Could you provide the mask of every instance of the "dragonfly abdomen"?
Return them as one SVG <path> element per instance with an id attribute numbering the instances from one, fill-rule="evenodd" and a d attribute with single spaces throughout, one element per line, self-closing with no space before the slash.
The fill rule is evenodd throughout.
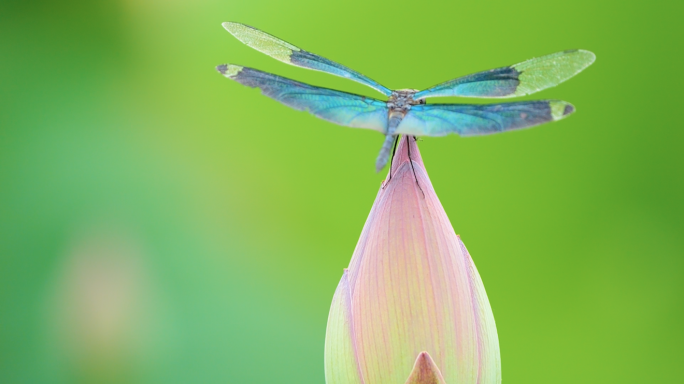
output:
<path id="1" fill-rule="evenodd" d="M 387 163 L 390 156 L 391 151 L 396 138 L 396 136 L 391 134 L 386 135 L 380 151 L 376 160 L 376 172 L 379 172 Z"/>

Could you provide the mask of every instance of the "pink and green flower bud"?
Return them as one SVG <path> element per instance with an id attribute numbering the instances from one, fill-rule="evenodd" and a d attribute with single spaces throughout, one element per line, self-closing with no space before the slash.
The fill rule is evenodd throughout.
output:
<path id="1" fill-rule="evenodd" d="M 456 234 L 430 182 L 414 139 L 402 137 L 391 168 L 391 180 L 379 191 L 351 260 L 335 292 L 328 320 L 325 351 L 326 384 L 492 384 L 501 382 L 499 345 L 493 315 L 479 274 L 465 246 Z"/>

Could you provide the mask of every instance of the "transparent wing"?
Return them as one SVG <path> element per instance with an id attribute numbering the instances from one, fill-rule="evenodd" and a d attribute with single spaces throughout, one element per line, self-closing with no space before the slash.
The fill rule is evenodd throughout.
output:
<path id="1" fill-rule="evenodd" d="M 558 85 L 579 73 L 595 61 L 595 56 L 592 52 L 584 50 L 568 50 L 525 61 L 512 66 L 494 69 L 469 75 L 445 82 L 428 89 L 416 93 L 413 98 L 418 99 L 430 97 L 438 97 L 453 96 L 487 98 L 501 98 L 521 96 L 531 94 Z"/>
<path id="2" fill-rule="evenodd" d="M 381 85 L 369 78 L 347 67 L 312 53 L 303 50 L 295 46 L 257 29 L 243 24 L 232 22 L 223 22 L 223 27 L 235 37 L 245 44 L 282 62 L 296 66 L 329 73 L 334 75 L 353 80 L 373 88 L 387 96 L 391 95 L 391 90 Z"/>
<path id="3" fill-rule="evenodd" d="M 552 121 L 559 120 L 574 112 L 574 108 L 570 103 L 556 100 L 540 100 L 498 104 L 481 105 L 459 104 L 438 104 L 416 105 L 412 107 L 397 128 L 396 133 L 417 136 L 443 136 L 451 133 L 455 133 L 461 136 L 471 136 L 491 134 L 530 127 Z"/>
<path id="4" fill-rule="evenodd" d="M 384 133 L 387 125 L 388 111 L 385 102 L 371 98 L 329 89 L 317 87 L 246 67 L 227 64 L 218 66 L 217 70 L 226 77 L 253 88 L 260 88 L 263 94 L 288 106 L 298 110 L 306 111 L 318 117 L 336 124 L 351 127 L 372 129 Z"/>

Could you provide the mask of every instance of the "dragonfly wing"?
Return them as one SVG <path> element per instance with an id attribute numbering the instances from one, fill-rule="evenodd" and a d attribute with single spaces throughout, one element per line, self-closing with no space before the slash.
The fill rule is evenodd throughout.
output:
<path id="1" fill-rule="evenodd" d="M 531 94 L 558 85 L 579 73 L 595 61 L 595 56 L 592 52 L 584 50 L 568 50 L 532 59 L 507 67 L 498 68 L 469 75 L 445 82 L 428 89 L 416 93 L 413 98 L 418 99 L 430 97 L 458 96 L 463 97 L 496 98 L 516 97 Z"/>
<path id="2" fill-rule="evenodd" d="M 306 111 L 318 117 L 336 124 L 351 127 L 372 129 L 384 133 L 386 129 L 388 116 L 388 110 L 385 102 L 372 98 L 310 85 L 250 68 L 227 64 L 218 66 L 217 70 L 226 77 L 253 88 L 260 88 L 263 94 L 288 106 L 298 110 Z"/>
<path id="3" fill-rule="evenodd" d="M 498 104 L 481 105 L 459 104 L 438 104 L 416 105 L 411 108 L 397 128 L 396 133 L 417 136 L 443 136 L 451 133 L 455 133 L 461 136 L 473 136 L 490 134 L 530 127 L 552 121 L 559 120 L 574 112 L 574 108 L 570 103 L 556 100 L 540 100 Z"/>
<path id="4" fill-rule="evenodd" d="M 243 24 L 232 22 L 223 22 L 223 27 L 235 37 L 245 44 L 282 62 L 296 66 L 329 73 L 338 76 L 350 79 L 371 87 L 388 96 L 391 95 L 391 90 L 379 84 L 373 80 L 347 67 L 312 53 L 303 50 L 276 37 L 252 27 Z"/>

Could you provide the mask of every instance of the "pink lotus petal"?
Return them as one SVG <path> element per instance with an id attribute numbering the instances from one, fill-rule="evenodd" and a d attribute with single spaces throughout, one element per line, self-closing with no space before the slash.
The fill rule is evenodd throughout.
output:
<path id="1" fill-rule="evenodd" d="M 438 368 L 430 356 L 427 352 L 421 352 L 415 362 L 414 367 L 410 375 L 405 384 L 446 384 Z"/>
<path id="2" fill-rule="evenodd" d="M 347 270 L 337 290 L 329 318 L 326 340 L 326 383 L 331 384 L 345 384 L 351 382 L 370 384 L 403 383 L 411 375 L 416 357 L 426 351 L 439 369 L 446 384 L 500 383 L 500 362 L 498 340 L 493 315 L 480 277 L 464 245 L 454 231 L 431 185 L 414 139 L 402 137 L 392 164 L 392 179 L 379 191 Z M 354 381 L 340 380 L 357 370 Z M 409 149 L 413 160 L 414 175 L 408 155 Z"/>
<path id="3" fill-rule="evenodd" d="M 364 383 L 362 378 L 358 361 L 356 357 L 355 341 L 351 311 L 351 297 L 347 277 L 347 270 L 345 269 L 343 276 L 338 286 L 334 295 L 329 316 L 326 336 L 325 355 L 325 363 L 326 383 L 337 383 L 360 384 Z"/>

